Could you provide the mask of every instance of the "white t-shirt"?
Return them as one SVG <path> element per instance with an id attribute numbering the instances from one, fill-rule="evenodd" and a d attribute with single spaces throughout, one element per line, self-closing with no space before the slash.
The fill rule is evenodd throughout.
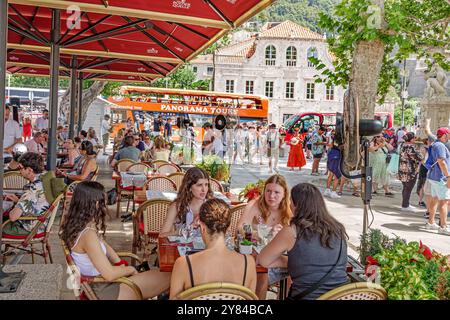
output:
<path id="1" fill-rule="evenodd" d="M 144 122 L 144 130 L 149 131 L 150 131 L 151 127 L 151 123 L 147 118 Z"/>
<path id="2" fill-rule="evenodd" d="M 110 122 L 104 119 L 102 120 L 101 131 L 101 135 L 103 135 L 109 133 L 109 131 L 108 131 L 111 127 L 109 123 Z"/>
<path id="3" fill-rule="evenodd" d="M 27 148 L 28 153 L 29 152 L 33 152 L 41 154 L 45 152 L 44 151 L 43 147 L 39 144 L 33 139 L 32 139 L 30 140 L 29 140 L 24 143 Z"/>
<path id="4" fill-rule="evenodd" d="M 37 117 L 35 124 L 35 128 L 39 131 L 41 131 L 43 129 L 48 129 L 49 125 L 48 123 L 48 119 L 45 119 L 42 117 L 38 118 Z"/>
<path id="5" fill-rule="evenodd" d="M 3 139 L 4 148 L 6 148 L 10 147 L 15 144 L 16 140 L 17 139 L 21 139 L 22 137 L 22 131 L 18 122 L 12 119 L 9 119 L 9 120 L 5 122 L 4 133 L 4 141 Z M 4 152 L 3 151 L 4 155 L 11 156 L 11 154 Z"/>

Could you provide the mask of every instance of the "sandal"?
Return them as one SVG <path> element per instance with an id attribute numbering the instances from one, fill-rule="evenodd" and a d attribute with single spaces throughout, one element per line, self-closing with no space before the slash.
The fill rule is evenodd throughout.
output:
<path id="1" fill-rule="evenodd" d="M 353 192 L 352 195 L 356 197 L 360 197 L 360 194 L 357 192 Z"/>
<path id="2" fill-rule="evenodd" d="M 394 196 L 394 193 L 390 192 L 386 192 L 385 195 L 386 196 Z"/>
<path id="3" fill-rule="evenodd" d="M 340 196 L 344 195 L 343 194 L 343 192 L 340 191 L 336 193 L 339 195 Z"/>

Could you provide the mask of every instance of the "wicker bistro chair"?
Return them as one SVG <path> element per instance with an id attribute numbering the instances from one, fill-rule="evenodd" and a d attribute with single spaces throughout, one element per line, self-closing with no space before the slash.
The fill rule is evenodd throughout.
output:
<path id="1" fill-rule="evenodd" d="M 25 251 L 27 253 L 31 254 L 33 264 L 35 263 L 34 254 L 38 255 L 43 257 L 46 264 L 47 264 L 47 255 L 51 264 L 53 262 L 49 240 L 49 236 L 61 201 L 63 197 L 62 193 L 55 200 L 45 213 L 39 217 L 20 217 L 19 220 L 34 220 L 38 222 L 29 234 L 25 236 L 2 235 L 2 242 L 5 246 L 5 251 L 3 257 L 3 263 L 6 264 L 6 256 L 11 254 L 15 250 Z M 45 231 L 41 233 L 38 233 L 39 229 L 47 220 L 47 225 Z M 39 244 L 42 246 L 42 250 L 36 250 L 34 246 Z M 12 222 L 9 220 L 3 223 L 3 227 L 7 224 Z"/>
<path id="2" fill-rule="evenodd" d="M 153 168 L 157 169 L 162 165 L 166 164 L 170 164 L 170 162 L 163 160 L 156 160 L 152 161 L 152 164 Z"/>
<path id="3" fill-rule="evenodd" d="M 172 180 L 176 185 L 177 186 L 177 190 L 180 190 L 181 185 L 184 178 L 185 174 L 184 172 L 176 172 L 168 175 L 168 178 Z"/>
<path id="4" fill-rule="evenodd" d="M 178 300 L 258 300 L 258 298 L 254 292 L 247 288 L 241 285 L 231 283 L 221 282 L 216 282 L 212 283 L 208 283 L 196 286 L 188 289 L 180 293 L 176 298 Z"/>
<path id="5" fill-rule="evenodd" d="M 147 180 L 146 185 L 146 189 L 148 190 L 166 192 L 177 192 L 177 188 L 176 184 L 172 180 L 167 177 L 162 177 L 158 176 L 156 177 L 152 177 Z"/>
<path id="6" fill-rule="evenodd" d="M 177 165 L 170 163 L 160 165 L 157 169 L 157 172 L 161 174 L 169 174 L 177 172 L 181 172 L 181 170 Z"/>
<path id="7" fill-rule="evenodd" d="M 29 183 L 29 181 L 24 178 L 20 173 L 19 171 L 9 171 L 11 172 L 7 172 L 4 174 L 3 183 L 3 187 L 4 189 L 13 190 L 19 190 L 21 191 L 25 185 Z"/>
<path id="8" fill-rule="evenodd" d="M 317 300 L 387 300 L 387 293 L 384 288 L 379 285 L 374 283 L 364 282 L 357 282 L 344 285 L 334 289 L 320 296 Z"/>
<path id="9" fill-rule="evenodd" d="M 243 214 L 247 204 L 243 203 L 232 207 L 230 210 L 231 216 L 231 222 L 229 227 L 227 231 L 227 234 L 233 237 L 237 235 L 238 230 L 237 226 L 240 219 L 242 215 Z"/>
<path id="10" fill-rule="evenodd" d="M 136 213 L 133 218 L 133 238 L 132 251 L 134 254 L 139 250 L 144 249 L 144 261 L 151 253 L 148 246 L 151 244 L 157 244 L 159 234 L 167 215 L 168 209 L 172 202 L 164 199 L 155 199 L 153 200 L 149 200 L 140 205 Z"/>
<path id="11" fill-rule="evenodd" d="M 214 192 L 218 192 L 223 193 L 225 192 L 222 185 L 221 184 L 218 180 L 211 178 L 209 179 L 211 188 Z"/>
<path id="12" fill-rule="evenodd" d="M 94 169 L 94 173 L 91 179 L 89 180 L 92 181 L 97 181 L 98 176 L 99 172 L 99 167 L 97 164 L 95 171 Z"/>
<path id="13" fill-rule="evenodd" d="M 137 163 L 133 160 L 129 159 L 120 159 L 116 164 L 116 168 L 115 166 L 116 171 L 120 172 L 124 172 L 127 171 L 128 167 L 130 167 L 132 164 Z"/>
<path id="14" fill-rule="evenodd" d="M 139 300 L 143 300 L 142 292 L 138 286 L 131 280 L 125 277 L 119 278 L 113 281 L 106 281 L 103 277 L 99 276 L 94 277 L 81 275 L 79 269 L 75 264 L 68 248 L 65 243 L 61 240 L 62 245 L 64 254 L 69 271 L 70 276 L 69 277 L 70 284 L 74 292 L 75 297 L 80 300 L 99 300 L 91 286 L 92 283 L 107 283 L 111 282 L 118 283 L 122 283 L 130 287 L 137 296 Z M 130 257 L 137 260 L 141 263 L 142 261 L 139 257 L 130 253 L 122 253 L 118 252 L 119 257 Z"/>
<path id="15" fill-rule="evenodd" d="M 128 172 L 136 172 L 143 173 L 147 174 L 153 171 L 152 167 L 150 165 L 143 163 L 133 163 L 135 164 L 131 164 L 126 170 Z"/>

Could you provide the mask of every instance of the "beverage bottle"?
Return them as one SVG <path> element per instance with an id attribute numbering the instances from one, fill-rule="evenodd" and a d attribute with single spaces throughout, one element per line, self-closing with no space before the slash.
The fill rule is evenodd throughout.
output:
<path id="1" fill-rule="evenodd" d="M 245 224 L 243 225 L 244 233 L 244 238 L 249 241 L 252 241 L 252 234 L 253 236 L 252 230 L 252 226 L 249 224 Z"/>

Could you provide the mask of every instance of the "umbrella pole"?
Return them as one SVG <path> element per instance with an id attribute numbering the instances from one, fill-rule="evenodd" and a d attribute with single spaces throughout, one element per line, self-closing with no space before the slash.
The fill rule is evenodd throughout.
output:
<path id="1" fill-rule="evenodd" d="M 8 0 L 0 0 L 0 120 L 0 148 L 3 153 L 4 125 L 5 100 L 6 58 L 7 51 L 8 9 Z M 24 277 L 25 273 L 21 272 L 15 273 L 7 273 L 3 272 L 3 266 L 4 256 L 2 250 L 2 240 L 3 232 L 2 228 L 3 222 L 3 183 L 0 183 L 0 254 L 1 258 L 0 265 L 0 293 L 12 293 L 16 292 L 19 285 Z M 4 160 L 3 155 L 0 158 L 0 180 L 3 181 L 4 171 Z"/>

